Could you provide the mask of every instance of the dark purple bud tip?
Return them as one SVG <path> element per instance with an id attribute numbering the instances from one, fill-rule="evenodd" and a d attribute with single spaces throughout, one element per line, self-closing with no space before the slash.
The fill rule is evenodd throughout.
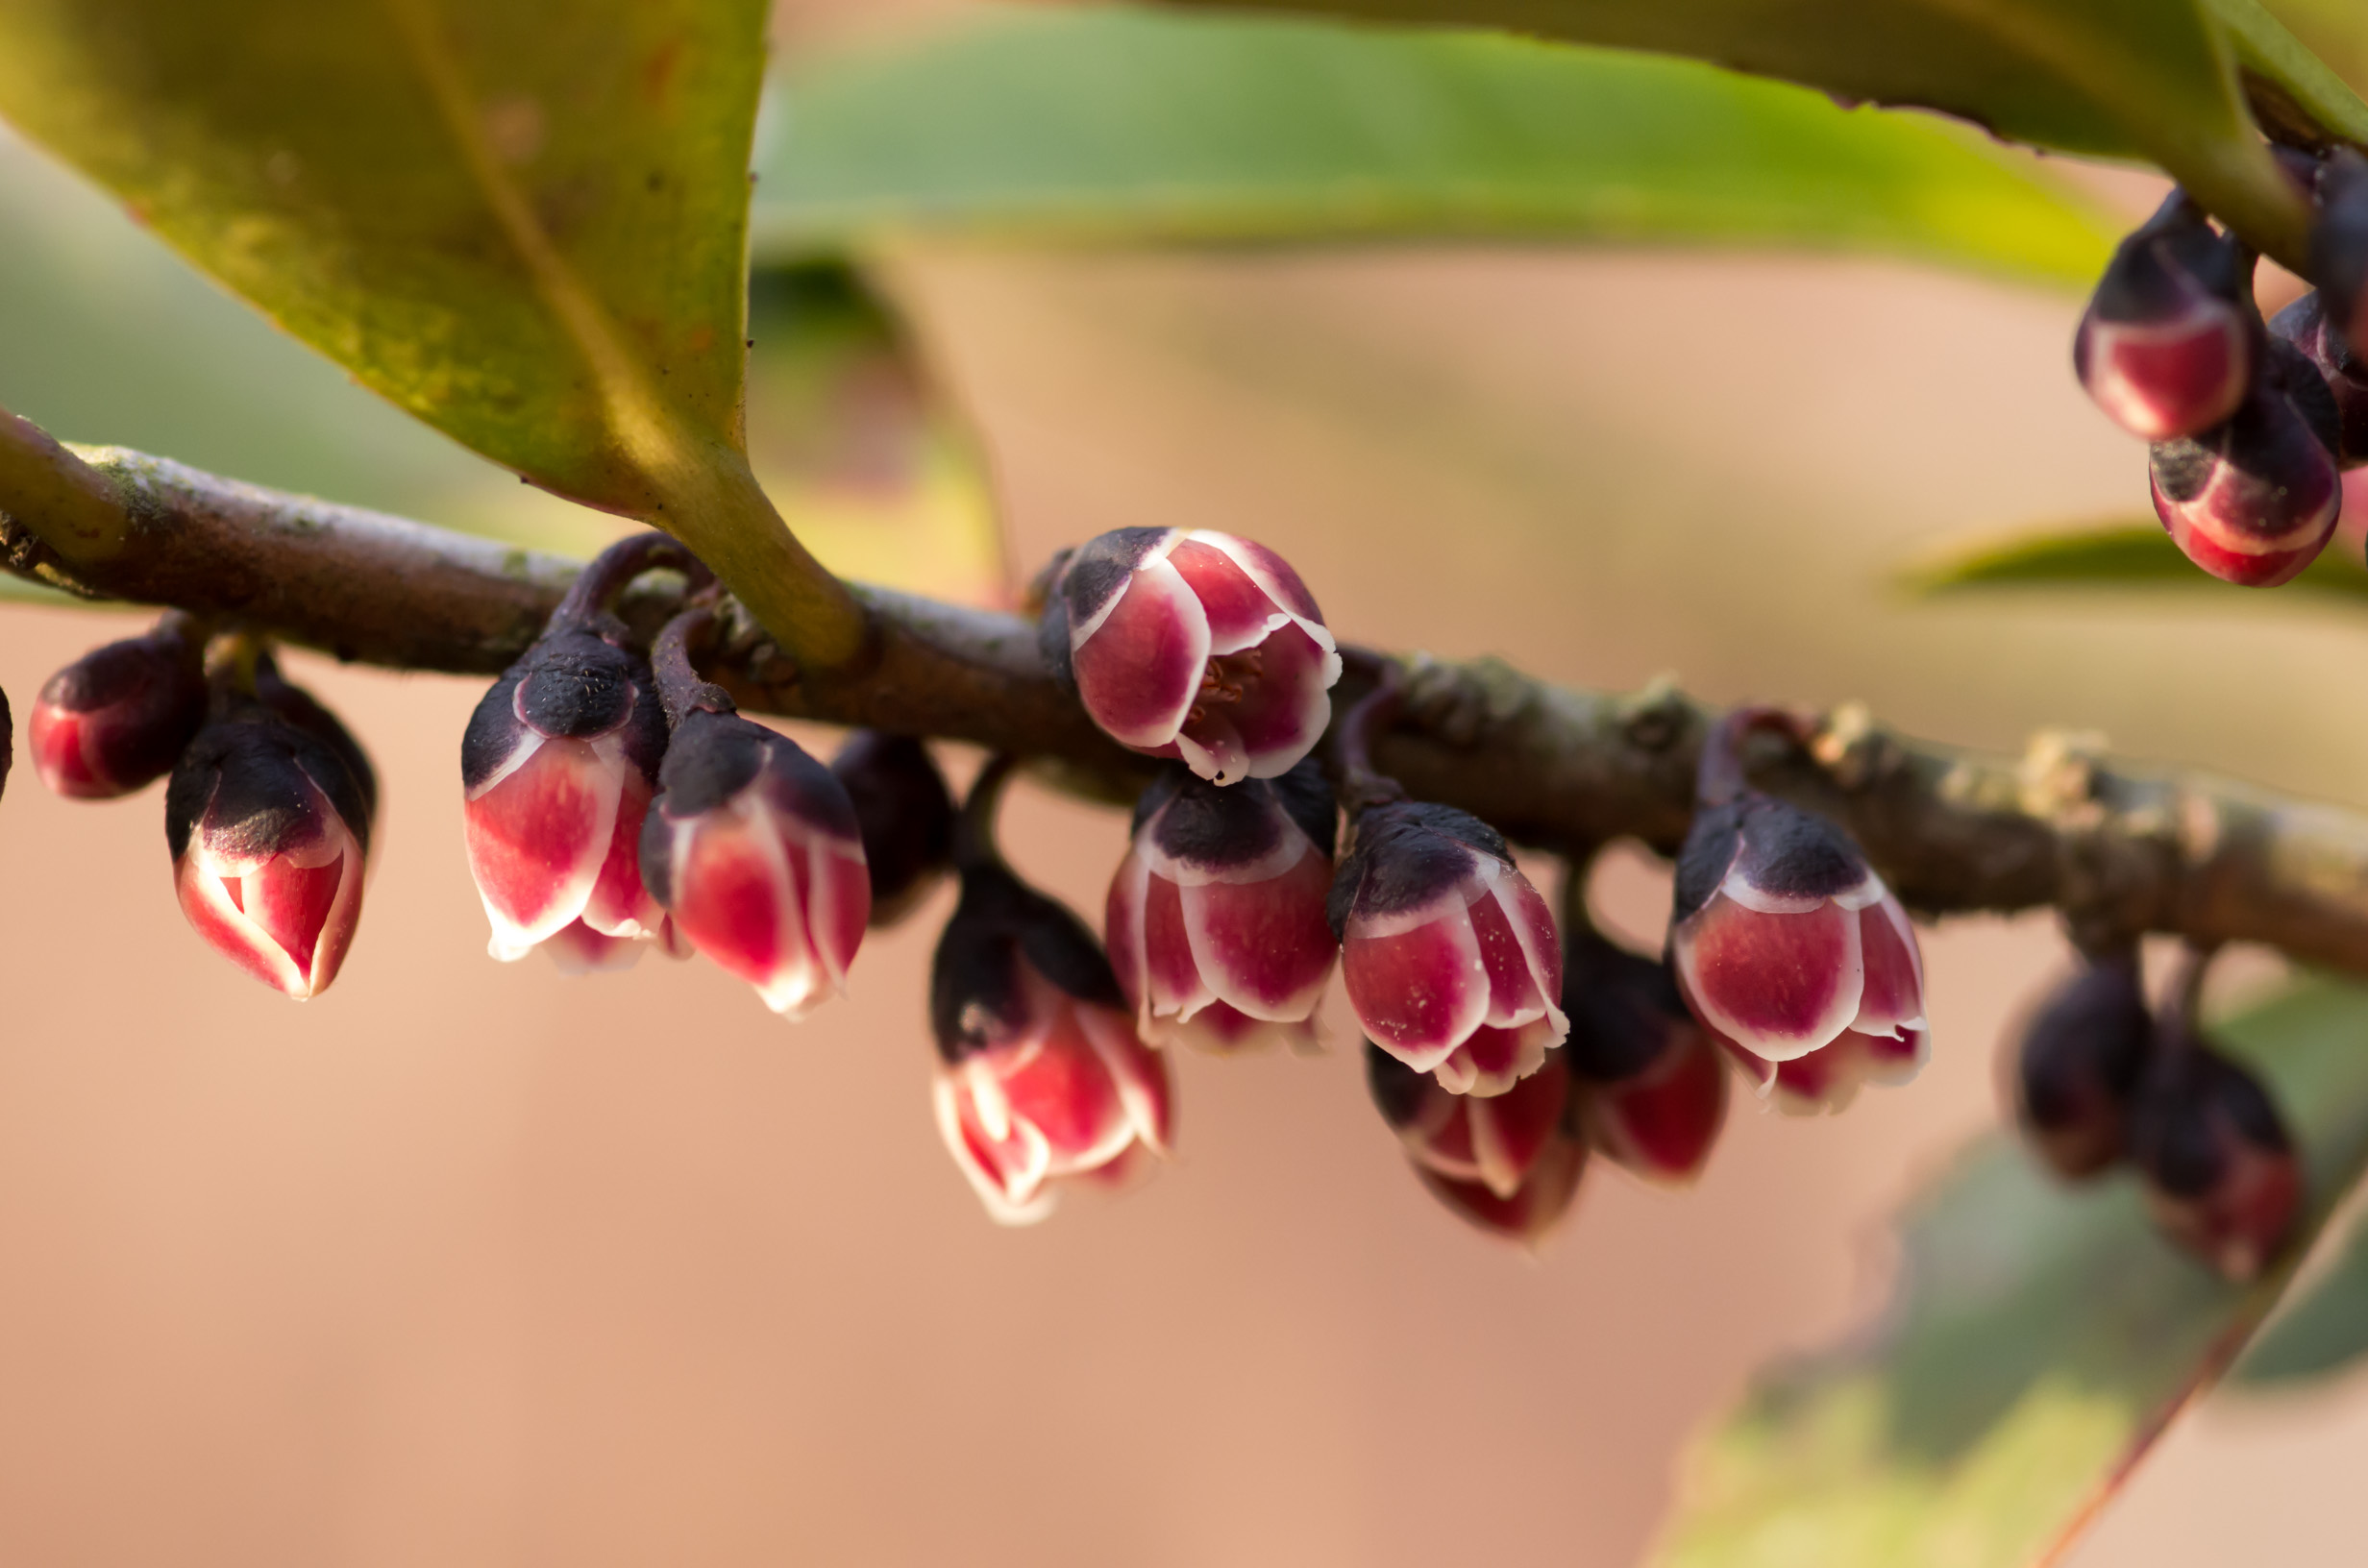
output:
<path id="1" fill-rule="evenodd" d="M 2122 1159 L 2128 1110 L 2146 1065 L 2154 1025 L 2141 987 L 2135 953 L 2125 953 L 2099 961 L 2055 992 L 2026 1026 L 2016 1061 L 2015 1092 L 2018 1118 L 2025 1134 L 2050 1166 L 2068 1180 L 2097 1175 Z"/>
<path id="2" fill-rule="evenodd" d="M 2238 405 L 2254 374 L 2260 329 L 2245 291 L 2250 268 L 2240 241 L 2216 233 L 2193 205 L 2177 195 L 2155 219 L 2121 243 L 2075 335 L 2075 369 L 2101 409 L 2131 432 L 2153 441 L 2198 433 L 2227 419 Z"/>
<path id="3" fill-rule="evenodd" d="M 300 724 L 255 697 L 239 696 L 199 732 L 176 765 L 166 794 L 166 826 L 182 908 L 193 927 L 220 952 L 253 976 L 299 999 L 316 994 L 333 980 L 358 925 L 370 827 L 370 799 L 344 754 L 354 745 L 334 746 L 316 726 L 336 722 L 312 703 L 313 723 Z"/>
<path id="4" fill-rule="evenodd" d="M 1886 1064 L 1886 1076 L 1912 1075 L 1924 1050 L 1926 1028 L 1920 952 L 1905 911 L 1838 825 L 1757 792 L 1746 791 L 1725 804 L 1700 808 L 1678 859 L 1670 946 L 1675 976 L 1689 1008 L 1714 1038 L 1764 1063 L 1787 1065 L 1860 1036 Z M 1832 1104 L 1831 1073 L 1821 1075 L 1815 1097 Z M 1828 1063 L 1857 1059 L 1854 1047 Z"/>
<path id="5" fill-rule="evenodd" d="M 871 926 L 895 925 L 924 899 L 951 862 L 955 814 L 952 798 L 925 745 L 913 737 L 865 730 L 851 733 L 830 765 L 848 794 L 855 811 L 871 884 Z"/>
<path id="6" fill-rule="evenodd" d="M 1691 1182 L 1704 1166 L 1725 1116 L 1728 1074 L 1718 1049 L 1688 1011 L 1665 965 L 1620 948 L 1589 928 L 1571 930 L 1566 944 L 1563 1006 L 1570 1026 L 1564 1051 L 1577 1083 L 1579 1122 L 1595 1147 L 1634 1173 L 1660 1184 Z"/>
<path id="7" fill-rule="evenodd" d="M 2291 580 L 2314 560 L 2332 534 L 2340 512 L 2341 487 L 2334 453 L 2340 440 L 2334 400 L 2309 361 L 2281 338 L 2270 374 L 2259 379 L 2232 419 L 2200 436 L 2157 443 L 2150 454 L 2151 494 L 2159 520 L 2185 555 L 2211 575 L 2241 586 L 2275 586 Z"/>
<path id="8" fill-rule="evenodd" d="M 1067 673 L 1093 721 L 1121 744 L 1145 754 L 1181 760 L 1197 775 L 1222 784 L 1279 775 L 1311 751 L 1330 720 L 1329 691 L 1342 671 L 1335 642 L 1304 583 L 1282 558 L 1257 543 L 1213 530 L 1126 528 L 1100 534 L 1072 554 L 1049 597 L 1040 630 L 1041 647 L 1054 670 Z"/>
<path id="9" fill-rule="evenodd" d="M 1499 1095 L 1542 1066 L 1548 1050 L 1561 1043 L 1568 1028 L 1561 1008 L 1562 956 L 1554 919 L 1543 899 L 1515 865 L 1501 835 L 1468 814 L 1437 804 L 1401 801 L 1369 807 L 1358 820 L 1353 844 L 1341 862 L 1328 899 L 1329 921 L 1342 938 L 1342 969 L 1349 1002 L 1369 1039 L 1417 1071 L 1436 1073 L 1441 1084 L 1455 1093 Z"/>
<path id="10" fill-rule="evenodd" d="M 2332 405 L 2339 464 L 2349 469 L 2368 462 L 2368 362 L 2355 355 L 2347 339 L 2327 321 L 2321 296 L 2315 291 L 2304 295 L 2273 318 L 2268 326 L 2275 339 L 2289 345 L 2308 360 Z M 2287 385 L 2306 385 L 2299 375 L 2288 375 Z"/>
<path id="11" fill-rule="evenodd" d="M 1117 978 L 1137 1012 L 1139 1032 L 1154 1044 L 1179 1041 L 1224 1053 L 1277 1041 L 1302 1049 L 1315 1045 L 1314 1015 L 1330 976 L 1340 946 L 1326 917 L 1337 807 L 1320 770 L 1310 758 L 1279 777 L 1220 788 L 1178 767 L 1168 770 L 1138 802 L 1132 843 L 1111 884 L 1105 906 L 1105 934 Z"/>
<path id="12" fill-rule="evenodd" d="M 963 865 L 960 900 L 941 938 L 932 965 L 930 1010 L 940 1059 L 935 1084 L 936 1115 L 947 1147 L 994 1219 L 1006 1224 L 1033 1223 L 1050 1211 L 1056 1186 L 1070 1178 L 1112 1176 L 1170 1148 L 1172 1095 L 1166 1058 L 1141 1041 L 1107 960 L 1088 930 L 1067 908 L 1022 883 L 1001 866 L 981 858 Z"/>
<path id="13" fill-rule="evenodd" d="M 2165 1038 L 2158 1043 L 2128 1118 L 2128 1152 L 2144 1179 L 2150 1211 L 2170 1238 L 2233 1281 L 2255 1279 L 2275 1259 L 2290 1233 L 2304 1194 L 2301 1168 L 2282 1121 L 2261 1083 L 2243 1067 L 2197 1041 Z"/>
<path id="14" fill-rule="evenodd" d="M 871 891 L 856 810 L 833 773 L 786 737 L 735 714 L 692 709 L 677 724 L 659 773 L 660 792 L 644 819 L 639 848 L 640 877 L 682 939 L 722 968 L 752 985 L 772 1010 L 796 1019 L 844 985 L 869 919 Z"/>
<path id="15" fill-rule="evenodd" d="M 38 694 L 29 725 L 36 769 L 52 792 L 72 798 L 111 798 L 131 793 L 166 774 L 208 717 L 208 698 L 202 666 L 203 645 L 184 618 L 172 616 L 149 634 L 98 648 L 54 674 Z"/>
<path id="16" fill-rule="evenodd" d="M 2327 313 L 2336 331 L 2345 336 L 2354 352 L 2368 355 L 2368 160 L 2348 147 L 2330 156 L 2319 177 L 2321 208 L 2310 237 L 2310 278 L 2325 300 Z"/>

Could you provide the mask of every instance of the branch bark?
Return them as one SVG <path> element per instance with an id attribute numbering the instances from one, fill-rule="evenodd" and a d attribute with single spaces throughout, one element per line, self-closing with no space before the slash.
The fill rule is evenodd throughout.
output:
<path id="1" fill-rule="evenodd" d="M 2281 798 L 2208 776 L 2118 765 L 2084 737 L 2043 732 L 2020 757 L 1910 741 L 1846 707 L 1825 716 L 1806 752 L 1772 740 L 1750 757 L 1754 783 L 1846 823 L 1903 900 L 1926 915 L 2057 908 L 2082 941 L 2150 930 L 2206 943 L 2259 941 L 2303 961 L 2368 975 L 2368 816 Z M 579 564 L 370 512 L 245 485 L 132 452 L 68 448 L 0 415 L 0 543 L 9 571 L 88 598 L 180 607 L 363 663 L 484 676 L 499 673 L 538 632 Z M 1398 655 L 1409 687 L 1401 720 L 1376 747 L 1376 761 L 1414 794 L 1471 810 L 1520 843 L 1566 853 L 1625 836 L 1670 854 L 1686 833 L 1698 746 L 1716 714 L 1669 687 L 1620 696 L 1552 686 L 1491 659 L 1460 664 Z M 1041 664 L 1026 621 L 857 586 L 874 653 L 855 671 L 803 672 L 745 614 L 728 609 L 707 671 L 751 711 L 963 741 L 1020 755 L 1071 789 L 1126 800 L 1151 767 L 1103 737 Z M 650 631 L 672 610 L 672 590 L 647 584 L 626 607 Z M 1385 654 L 1352 658 L 1335 711 L 1363 695 Z"/>

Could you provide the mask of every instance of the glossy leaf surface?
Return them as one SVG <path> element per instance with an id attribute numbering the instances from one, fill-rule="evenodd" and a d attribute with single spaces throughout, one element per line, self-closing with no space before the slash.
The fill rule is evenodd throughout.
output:
<path id="1" fill-rule="evenodd" d="M 2101 270 L 2116 227 L 2094 204 L 2028 160 L 1931 117 L 1842 109 L 1821 94 L 1683 61 L 1612 50 L 1554 48 L 1505 37 L 1394 34 L 1295 22 L 1079 10 L 996 15 L 915 42 L 819 59 L 786 75 L 784 109 L 763 144 L 753 224 L 759 254 L 786 254 L 906 233 L 1029 240 L 1338 242 L 1388 237 L 1484 236 L 1864 248 L 2088 286 Z"/>
<path id="2" fill-rule="evenodd" d="M 1947 1562 L 1954 1568 L 2010 1568 L 2038 1560 L 2085 1521 L 2181 1407 L 2215 1378 L 2278 1297 L 2282 1274 L 2247 1287 L 2227 1284 L 2158 1237 L 2127 1178 L 2080 1191 L 2059 1188 L 2005 1135 L 1984 1138 L 1913 1207 L 1902 1223 L 1900 1278 L 1876 1328 L 1842 1350 L 1776 1370 L 1687 1460 L 1678 1511 L 1653 1561 L 1662 1568 L 1766 1568 L 1812 1560 L 1825 1568 Z M 2225 1024 L 2228 1045 L 2265 1073 L 2306 1156 L 2313 1229 L 2368 1161 L 2368 991 L 2311 981 Z"/>

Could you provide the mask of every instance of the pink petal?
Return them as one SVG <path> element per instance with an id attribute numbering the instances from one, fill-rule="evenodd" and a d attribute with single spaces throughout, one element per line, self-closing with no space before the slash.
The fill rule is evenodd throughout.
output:
<path id="1" fill-rule="evenodd" d="M 1920 957 L 1914 937 L 1903 908 L 1889 894 L 1859 912 L 1865 980 L 1860 1007 L 1851 1028 L 1869 1035 L 1890 1035 L 1922 1029 L 1925 1024 Z"/>
<path id="2" fill-rule="evenodd" d="M 1452 1093 L 1488 1097 L 1503 1094 L 1542 1066 L 1554 1036 L 1553 1024 L 1542 1017 L 1506 1030 L 1483 1024 L 1433 1069 L 1436 1080 Z"/>
<path id="3" fill-rule="evenodd" d="M 1051 1212 L 1051 1193 L 1041 1188 L 1048 1155 L 1041 1136 L 1005 1118 L 1002 1138 L 989 1135 L 977 1102 L 974 1076 L 967 1068 L 940 1069 L 933 1084 L 933 1103 L 941 1138 L 995 1221 L 1008 1225 L 1034 1224 Z"/>
<path id="4" fill-rule="evenodd" d="M 665 913 L 645 888 L 639 870 L 639 841 L 653 791 L 638 768 L 628 766 L 620 770 L 620 787 L 609 848 L 586 900 L 580 920 L 592 935 L 629 939 L 654 936 Z"/>
<path id="5" fill-rule="evenodd" d="M 470 867 L 494 929 L 494 956 L 512 960 L 582 914 L 614 841 L 622 781 L 620 766 L 604 762 L 587 742 L 546 739 L 520 764 L 500 774 L 464 804 L 464 830 Z"/>
<path id="6" fill-rule="evenodd" d="M 308 995 L 309 977 L 296 968 L 284 951 L 248 919 L 231 895 L 230 886 L 236 878 L 227 879 L 194 851 L 185 857 L 176 873 L 176 891 L 183 910 L 191 926 L 218 952 L 247 973 L 293 997 Z"/>
<path id="7" fill-rule="evenodd" d="M 1185 536 L 1191 542 L 1223 553 L 1251 579 L 1268 598 L 1294 616 L 1320 627 L 1324 618 L 1298 575 L 1280 555 L 1255 541 L 1215 530 L 1196 529 Z"/>
<path id="8" fill-rule="evenodd" d="M 1499 1197 L 1479 1182 L 1453 1182 L 1417 1166 L 1417 1173 L 1433 1195 L 1467 1222 L 1507 1239 L 1534 1246 L 1566 1215 L 1575 1196 L 1587 1159 L 1587 1146 L 1575 1139 L 1558 1138 L 1548 1145 L 1519 1188 L 1511 1197 Z"/>
<path id="9" fill-rule="evenodd" d="M 2232 415 L 2243 399 L 2251 353 L 2245 326 L 2224 303 L 2199 292 L 2179 315 L 2167 321 L 2136 323 L 2092 319 L 2086 324 L 2090 334 L 2090 390 L 2102 408 L 2126 429 L 2152 441 L 2199 431 Z"/>
<path id="10" fill-rule="evenodd" d="M 1282 874 L 1260 882 L 1204 882 L 1179 889 L 1180 910 L 1194 966 L 1214 994 L 1254 1018 L 1291 1021 L 1308 1018 L 1320 999 L 1340 949 L 1323 912 L 1333 871 L 1329 861 L 1310 847 Z"/>
<path id="11" fill-rule="evenodd" d="M 871 912 L 871 880 L 860 841 L 845 841 L 825 833 L 810 832 L 802 846 L 791 845 L 793 859 L 803 852 L 806 894 L 805 920 L 810 944 L 835 991 L 844 995 L 846 979 L 869 923 Z"/>
<path id="12" fill-rule="evenodd" d="M 1703 1167 L 1724 1119 L 1727 1101 L 1727 1076 L 1719 1050 L 1689 1024 L 1676 1026 L 1681 1037 L 1646 1070 L 1610 1085 L 1593 1085 L 1583 1102 L 1583 1118 L 1592 1140 L 1611 1158 L 1648 1181 L 1675 1184 L 1691 1181 Z"/>
<path id="13" fill-rule="evenodd" d="M 1529 959 L 1492 888 L 1471 902 L 1469 913 L 1480 948 L 1483 968 L 1491 987 L 1487 1023 L 1505 1029 L 1544 1017 L 1547 1002 L 1539 986 Z"/>
<path id="14" fill-rule="evenodd" d="M 1107 953 L 1120 987 L 1146 1022 L 1150 1017 L 1145 984 L 1146 969 L 1144 918 L 1150 870 L 1143 855 L 1131 846 L 1115 873 L 1105 900 L 1104 941 Z"/>
<path id="15" fill-rule="evenodd" d="M 1675 930 L 1673 947 L 1686 992 L 1710 1027 L 1738 1045 L 1777 1063 L 1800 1057 L 1833 1041 L 1856 1016 L 1863 984 L 1858 915 L 1830 901 L 1801 914 L 1770 914 L 1748 909 L 1722 891 Z"/>
<path id="16" fill-rule="evenodd" d="M 1568 1094 L 1568 1073 L 1557 1064 L 1553 1070 L 1541 1070 L 1519 1081 L 1503 1094 L 1492 1098 L 1461 1098 L 1469 1128 L 1474 1176 L 1500 1197 L 1512 1197 L 1559 1133 Z"/>
<path id="17" fill-rule="evenodd" d="M 1836 1114 L 1849 1106 L 1866 1076 L 1865 1037 L 1846 1032 L 1830 1044 L 1805 1056 L 1778 1063 L 1773 1082 L 1774 1101 L 1780 1109 L 1791 1115 Z"/>
<path id="18" fill-rule="evenodd" d="M 1143 922 L 1143 944 L 1147 1004 L 1152 1015 L 1175 1015 L 1188 1017 L 1216 998 L 1196 962 L 1180 891 L 1174 883 L 1154 873 L 1147 879 Z"/>
<path id="19" fill-rule="evenodd" d="M 1277 627 L 1289 624 L 1292 618 L 1225 553 L 1187 537 L 1167 557 L 1201 603 L 1209 625 L 1212 655 L 1222 655 L 1256 646 Z"/>
<path id="20" fill-rule="evenodd" d="M 1076 1007 L 1080 1024 L 1115 1086 L 1136 1138 L 1155 1153 L 1165 1155 L 1172 1147 L 1173 1092 L 1169 1060 L 1144 1042 L 1125 1017 L 1110 1010 L 1080 1002 Z"/>
<path id="21" fill-rule="evenodd" d="M 1489 1006 L 1489 989 L 1468 909 L 1459 904 L 1434 919 L 1389 935 L 1362 935 L 1352 920 L 1342 954 L 1342 969 L 1350 1005 L 1370 1040 L 1419 1072 L 1431 1070 L 1485 1022 Z"/>
<path id="22" fill-rule="evenodd" d="M 1178 1044 L 1214 1055 L 1239 1054 L 1282 1045 L 1298 1054 L 1314 1054 L 1321 1049 L 1317 1028 L 1312 1019 L 1279 1021 L 1255 1018 L 1218 999 L 1197 1010 L 1189 1020 L 1164 1015 L 1149 1019 L 1143 1038 L 1159 1044 Z"/>
<path id="23" fill-rule="evenodd" d="M 1250 761 L 1225 706 L 1204 708 L 1199 719 L 1189 719 L 1171 747 L 1153 754 L 1172 755 L 1185 763 L 1197 776 L 1221 784 L 1235 783 L 1249 775 Z"/>
<path id="24" fill-rule="evenodd" d="M 678 931 L 701 952 L 728 972 L 752 985 L 775 1011 L 794 1015 L 818 993 L 826 980 L 813 957 L 802 922 L 803 900 L 797 866 L 767 821 L 755 821 L 735 811 L 718 811 L 678 825 L 673 872 L 675 901 L 671 916 Z"/>
<path id="25" fill-rule="evenodd" d="M 540 950 L 548 954 L 562 973 L 580 974 L 627 969 L 637 961 L 646 943 L 640 940 L 608 936 L 579 920 L 564 927 L 540 944 Z"/>
<path id="26" fill-rule="evenodd" d="M 1048 1173 L 1057 1176 L 1103 1164 L 1135 1137 L 1135 1127 L 1113 1076 L 1072 1000 L 1062 996 L 1042 1036 L 1017 1047 L 990 1050 L 971 1060 L 986 1066 L 1000 1089 L 1012 1119 L 1033 1128 L 1048 1149 Z"/>
<path id="27" fill-rule="evenodd" d="M 1096 723 L 1121 744 L 1139 748 L 1163 747 L 1173 742 L 1197 696 L 1209 654 L 1210 627 L 1196 599 L 1178 573 L 1163 559 L 1134 573 L 1108 616 L 1073 645 L 1073 668 L 1082 701 Z"/>
<path id="28" fill-rule="evenodd" d="M 1222 706 L 1226 722 L 1246 756 L 1248 777 L 1278 777 L 1311 751 L 1328 725 L 1331 708 L 1328 692 L 1338 675 L 1338 655 L 1320 645 L 1307 630 L 1294 623 L 1272 633 L 1255 649 L 1259 667 L 1255 679 L 1245 682 L 1241 700 Z"/>

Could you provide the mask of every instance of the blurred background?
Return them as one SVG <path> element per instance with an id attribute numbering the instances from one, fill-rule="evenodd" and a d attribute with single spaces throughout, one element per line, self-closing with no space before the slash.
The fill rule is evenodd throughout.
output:
<path id="1" fill-rule="evenodd" d="M 1996 1114 L 1995 1041 L 2064 956 L 2048 920 L 1956 921 L 1925 936 L 1936 1054 L 1920 1080 L 1811 1122 L 1738 1105 L 1700 1189 L 1670 1196 L 1598 1164 L 1566 1230 L 1534 1260 L 1472 1237 L 1421 1193 L 1367 1101 L 1344 1011 L 1322 1059 L 1183 1060 L 1180 1158 L 1123 1199 L 1075 1198 L 1039 1230 L 995 1229 L 937 1143 L 922 992 L 939 902 L 868 945 L 851 996 L 793 1030 L 713 968 L 650 959 L 632 973 L 579 979 L 492 961 L 460 847 L 456 740 L 482 684 L 291 660 L 374 751 L 386 795 L 362 933 L 334 990 L 295 1007 L 233 972 L 185 930 L 171 895 L 158 797 L 72 806 L 20 775 L 0 819 L 0 934 L 19 980 L 0 1060 L 0 1559 L 12 1564 L 695 1564 L 1624 1565 L 1644 1550 L 1668 1500 L 1673 1456 L 1769 1356 L 1844 1334 L 1882 1298 L 1889 1211 Z M 2045 724 L 2104 730 L 2116 747 L 2368 809 L 2356 616 L 2303 600 L 2044 598 L 1916 602 L 1895 585 L 1908 562 L 1985 528 L 2143 511 L 2143 453 L 2085 403 L 2067 369 L 2079 296 L 1861 258 L 1453 244 L 1338 252 L 1022 250 L 916 241 L 878 257 L 934 371 L 971 421 L 950 448 L 983 453 L 1022 576 L 1056 547 L 1119 525 L 1218 527 L 1265 539 L 1299 566 L 1344 636 L 1453 656 L 1497 653 L 1548 679 L 1622 688 L 1668 672 L 1708 699 L 1861 700 L 1912 733 L 2005 748 Z M 133 445 L 224 473 L 578 552 L 615 531 L 414 426 L 185 269 L 103 199 L 0 132 L 0 403 L 67 439 Z M 2071 1560 L 2084 1568 L 2351 1560 L 2350 1481 L 2368 1458 L 2368 1384 L 2354 1376 L 2281 1398 L 2215 1395 L 2172 1436 Z M 971 598 L 995 595 L 999 569 L 951 491 L 880 533 L 856 516 L 814 525 L 834 562 Z M 1012 857 L 1029 876 L 1097 913 L 1125 828 L 1118 815 L 1024 792 L 1006 815 Z M 958 19 L 959 4 L 796 0 L 776 30 L 792 61 Z M 0 680 L 23 707 L 49 672 L 128 623 L 44 604 L 0 616 Z M 1666 880 L 1628 855 L 1596 887 L 1611 922 L 1655 942 Z M 752 426 L 795 442 L 798 382 L 758 333 Z M 2153 187 L 2115 176 L 2093 188 L 2134 214 Z"/>

